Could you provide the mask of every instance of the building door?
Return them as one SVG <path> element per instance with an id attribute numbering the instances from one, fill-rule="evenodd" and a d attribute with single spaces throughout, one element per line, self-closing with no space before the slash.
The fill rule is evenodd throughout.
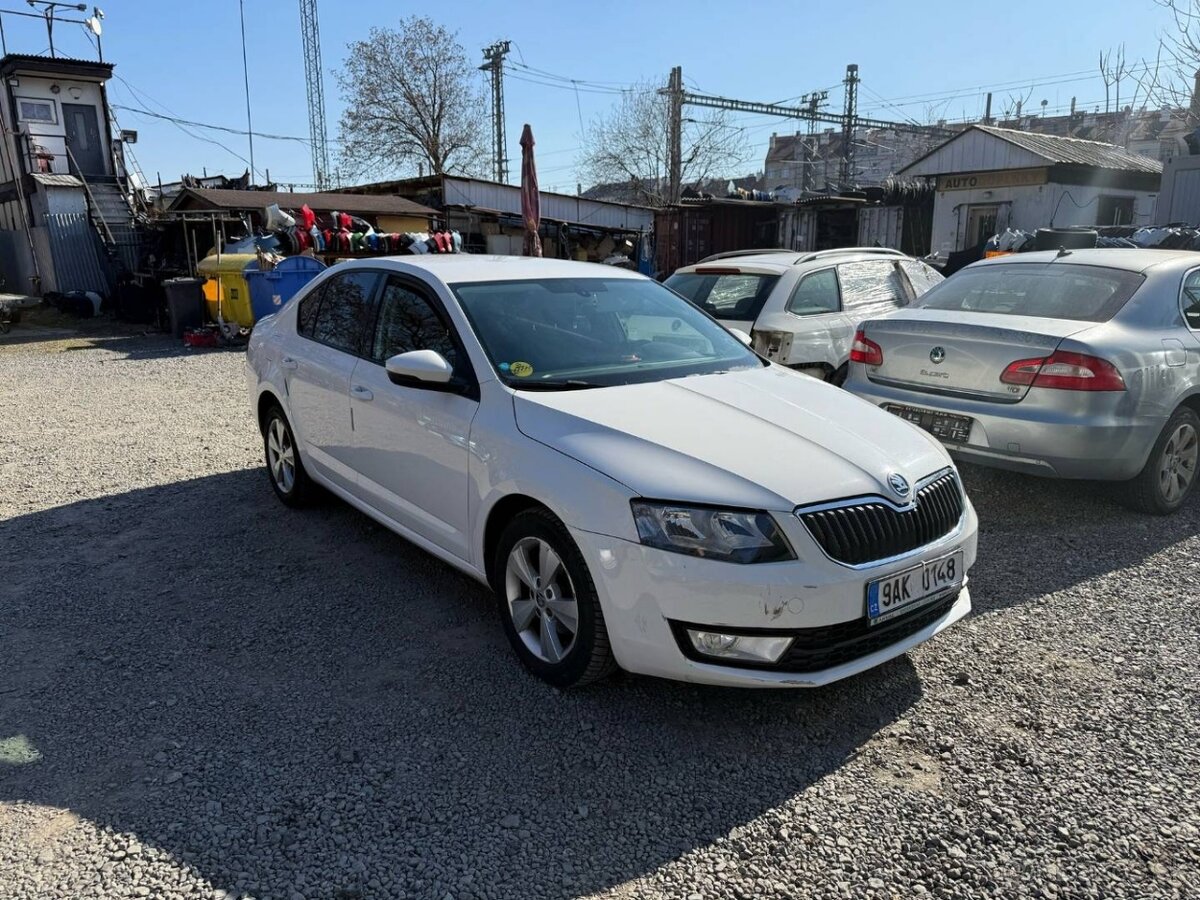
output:
<path id="1" fill-rule="evenodd" d="M 73 174 L 94 175 L 106 175 L 106 171 L 104 150 L 101 139 L 96 107 L 91 105 L 62 103 L 66 138 L 66 145 L 73 159 L 71 170 Z"/>
<path id="2" fill-rule="evenodd" d="M 999 209 L 998 205 L 990 204 L 988 205 L 973 205 L 968 208 L 967 227 L 963 249 L 976 248 L 995 234 Z"/>

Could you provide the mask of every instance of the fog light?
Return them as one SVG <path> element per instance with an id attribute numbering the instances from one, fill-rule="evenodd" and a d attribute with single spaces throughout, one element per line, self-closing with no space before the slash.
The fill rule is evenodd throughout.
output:
<path id="1" fill-rule="evenodd" d="M 791 644 L 793 638 L 784 636 L 759 637 L 688 629 L 687 634 L 695 650 L 703 655 L 726 659 L 740 659 L 750 661 L 773 663 L 777 661 Z"/>

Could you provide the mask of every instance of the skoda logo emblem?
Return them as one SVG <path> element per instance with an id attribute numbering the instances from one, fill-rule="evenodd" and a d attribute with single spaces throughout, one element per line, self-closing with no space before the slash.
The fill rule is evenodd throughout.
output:
<path id="1" fill-rule="evenodd" d="M 910 491 L 910 486 L 906 479 L 898 473 L 890 473 L 887 480 L 889 486 L 896 495 L 902 498 L 907 497 Z"/>
<path id="2" fill-rule="evenodd" d="M 946 350 L 941 346 L 936 346 L 929 352 L 929 358 L 932 363 L 936 364 L 940 364 L 946 359 Z"/>

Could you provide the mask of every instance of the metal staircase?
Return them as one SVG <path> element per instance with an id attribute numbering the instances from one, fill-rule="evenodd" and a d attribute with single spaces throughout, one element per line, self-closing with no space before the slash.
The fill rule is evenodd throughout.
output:
<path id="1" fill-rule="evenodd" d="M 141 237 L 134 211 L 122 177 L 100 176 L 85 176 L 80 171 L 69 148 L 67 153 L 77 177 L 82 183 L 87 201 L 88 215 L 111 261 L 135 273 L 139 264 Z"/>

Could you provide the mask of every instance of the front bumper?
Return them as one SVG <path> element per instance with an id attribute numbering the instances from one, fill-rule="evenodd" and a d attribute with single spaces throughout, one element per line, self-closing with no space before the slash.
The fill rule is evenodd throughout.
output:
<path id="1" fill-rule="evenodd" d="M 1119 408 L 1128 399 L 1117 393 L 1083 395 L 1071 392 L 1032 389 L 1020 403 L 1003 404 L 924 393 L 871 382 L 855 372 L 845 388 L 879 407 L 894 403 L 971 417 L 975 421 L 966 444 L 944 443 L 945 448 L 958 459 L 985 466 L 1049 477 L 1119 481 L 1133 478 L 1141 471 L 1166 420 L 1130 416 Z"/>
<path id="2" fill-rule="evenodd" d="M 827 559 L 799 520 L 789 513 L 773 513 L 800 558 L 792 562 L 743 565 L 713 561 L 662 551 L 624 540 L 570 529 L 589 567 L 601 601 L 613 653 L 622 668 L 636 673 L 704 684 L 751 687 L 817 687 L 862 672 L 908 651 L 963 618 L 971 609 L 970 593 L 965 586 L 956 598 L 917 609 L 911 616 L 924 618 L 917 628 L 887 628 L 896 640 L 883 644 L 877 640 L 863 640 L 849 659 L 846 653 L 828 655 L 829 666 L 812 671 L 787 671 L 785 667 L 755 667 L 690 658 L 681 649 L 675 633 L 682 623 L 708 627 L 812 634 L 828 628 L 832 642 L 842 641 L 865 621 L 865 583 L 961 549 L 967 571 L 975 561 L 977 521 L 969 502 L 960 529 L 904 559 L 875 567 L 852 569 Z"/>

